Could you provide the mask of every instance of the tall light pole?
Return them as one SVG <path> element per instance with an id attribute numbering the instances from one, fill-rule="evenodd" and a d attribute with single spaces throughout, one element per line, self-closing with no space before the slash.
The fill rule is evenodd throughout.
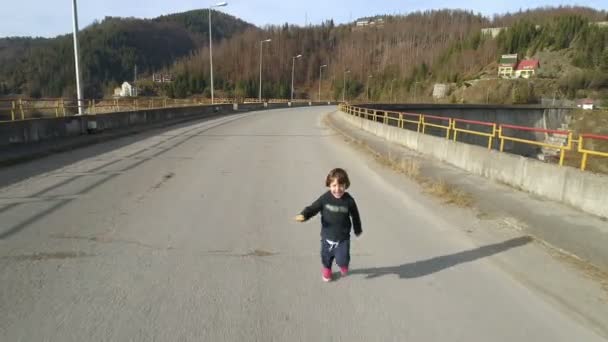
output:
<path id="1" fill-rule="evenodd" d="M 415 82 L 414 91 L 414 102 L 418 101 L 417 100 L 417 84 L 422 83 L 420 82 Z"/>
<path id="2" fill-rule="evenodd" d="M 214 92 L 213 71 L 212 50 L 212 43 L 211 14 L 211 10 L 212 8 L 221 7 L 227 6 L 227 2 L 220 2 L 215 5 L 211 6 L 208 10 L 208 14 L 209 34 L 209 43 L 210 65 L 210 70 L 211 100 L 211 104 L 214 104 Z"/>
<path id="3" fill-rule="evenodd" d="M 366 91 L 367 101 L 371 100 L 370 99 L 369 89 L 369 85 L 370 81 L 373 76 L 372 75 L 368 75 L 368 78 L 366 87 Z"/>
<path id="4" fill-rule="evenodd" d="M 295 64 L 295 60 L 300 58 L 303 56 L 300 54 L 296 55 L 298 56 L 293 56 L 292 59 L 292 69 L 291 88 L 291 102 L 293 102 L 294 94 L 294 76 Z"/>
<path id="5" fill-rule="evenodd" d="M 320 103 L 321 99 L 321 87 L 322 73 L 322 69 L 328 66 L 325 64 L 323 65 L 321 65 L 320 68 L 319 85 L 319 89 L 318 100 Z"/>
<path id="6" fill-rule="evenodd" d="M 259 102 L 261 102 L 262 96 L 262 62 L 263 54 L 262 56 L 263 50 L 263 44 L 271 42 L 271 39 L 268 39 L 260 41 L 260 61 L 259 88 L 259 99 L 258 97 Z"/>
<path id="7" fill-rule="evenodd" d="M 78 111 L 78 115 L 83 115 L 83 110 L 81 101 L 83 100 L 82 93 L 81 82 L 81 78 L 79 66 L 79 55 L 78 32 L 79 30 L 78 27 L 77 2 L 77 0 L 72 0 L 73 8 L 73 39 L 75 59 L 75 67 L 76 79 L 77 95 Z"/>
<path id="8" fill-rule="evenodd" d="M 345 102 L 345 97 L 346 81 L 346 74 L 350 73 L 350 70 L 346 70 L 344 71 L 343 80 L 343 87 L 342 102 Z"/>

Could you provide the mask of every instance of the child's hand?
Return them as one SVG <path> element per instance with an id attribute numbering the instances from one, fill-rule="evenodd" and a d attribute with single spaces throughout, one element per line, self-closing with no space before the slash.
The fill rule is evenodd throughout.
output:
<path id="1" fill-rule="evenodd" d="M 305 217 L 304 216 L 300 214 L 300 215 L 295 216 L 294 219 L 295 221 L 299 222 L 303 222 L 305 221 Z"/>

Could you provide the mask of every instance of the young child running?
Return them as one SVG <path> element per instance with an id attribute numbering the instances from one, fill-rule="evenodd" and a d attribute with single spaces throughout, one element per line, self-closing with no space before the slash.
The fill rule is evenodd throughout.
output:
<path id="1" fill-rule="evenodd" d="M 300 214 L 295 217 L 295 221 L 304 222 L 321 212 L 321 258 L 323 267 L 322 272 L 322 277 L 323 281 L 328 282 L 332 280 L 332 273 L 331 269 L 334 258 L 343 276 L 347 276 L 350 259 L 350 232 L 352 226 L 356 236 L 360 236 L 362 232 L 360 217 L 357 206 L 354 199 L 346 190 L 351 185 L 347 174 L 342 168 L 337 168 L 330 171 L 326 179 L 326 185 L 330 190 L 320 196 L 314 203 L 304 209 Z"/>

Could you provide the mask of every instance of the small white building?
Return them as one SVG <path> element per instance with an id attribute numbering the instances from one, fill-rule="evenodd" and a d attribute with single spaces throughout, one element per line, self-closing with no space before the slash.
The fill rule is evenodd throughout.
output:
<path id="1" fill-rule="evenodd" d="M 445 98 L 448 91 L 448 85 L 446 84 L 440 84 L 438 83 L 434 85 L 432 97 L 436 99 L 441 99 Z"/>
<path id="2" fill-rule="evenodd" d="M 506 30 L 507 30 L 507 27 L 497 27 L 493 28 L 482 28 L 481 31 L 482 35 L 488 35 L 492 37 L 490 38 L 496 38 L 501 31 Z"/>
<path id="3" fill-rule="evenodd" d="M 127 82 L 123 82 L 122 86 L 114 89 L 114 96 L 119 97 L 126 97 L 137 96 L 137 91 L 136 87 Z"/>
<path id="4" fill-rule="evenodd" d="M 578 107 L 583 109 L 586 110 L 593 110 L 595 106 L 595 105 L 594 101 L 591 99 L 586 98 L 586 99 L 581 100 L 578 105 Z"/>

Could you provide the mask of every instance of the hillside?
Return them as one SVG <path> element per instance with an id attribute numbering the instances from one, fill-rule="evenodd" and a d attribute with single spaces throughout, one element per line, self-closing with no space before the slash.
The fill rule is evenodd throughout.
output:
<path id="1" fill-rule="evenodd" d="M 364 101 L 432 101 L 431 95 L 434 83 L 447 83 L 449 91 L 443 102 L 535 103 L 542 98 L 576 99 L 584 97 L 605 98 L 608 85 L 608 28 L 591 24 L 608 18 L 607 12 L 581 7 L 557 7 L 486 17 L 468 11 L 448 10 L 417 12 L 399 16 L 380 16 L 358 19 L 359 24 L 336 25 L 330 20 L 315 26 L 300 27 L 287 24 L 258 28 L 233 17 L 218 13 L 214 14 L 214 74 L 217 96 L 258 97 L 260 41 L 269 38 L 273 41 L 264 45 L 263 97 L 288 98 L 290 94 L 292 56 L 303 54 L 295 63 L 295 91 L 297 97 L 318 98 L 319 66 L 328 65 L 322 72 L 321 91 L 323 98 L 342 99 L 343 89 L 346 99 Z M 176 97 L 209 96 L 209 58 L 206 11 L 190 11 L 149 20 L 108 18 L 85 29 L 81 39 L 85 93 L 87 97 L 108 96 L 119 82 L 133 79 L 133 66 L 138 65 L 140 94 Z M 22 93 L 31 96 L 74 96 L 71 38 L 67 35 L 53 39 L 0 39 L 0 58 L 8 62 L 0 65 L 0 92 Z M 538 58 L 541 62 L 540 73 L 530 80 L 497 80 L 497 63 L 502 53 L 518 53 L 521 58 Z M 167 72 L 173 75 L 174 82 L 161 85 L 150 82 L 153 72 Z M 496 38 L 482 35 L 481 28 L 506 27 Z"/>
<path id="2" fill-rule="evenodd" d="M 285 25 L 266 28 L 262 31 L 244 32 L 214 48 L 214 56 L 223 63 L 215 63 L 215 89 L 227 96 L 257 97 L 259 64 L 259 40 L 272 38 L 272 43 L 264 46 L 264 86 L 263 93 L 265 97 L 289 97 L 292 56 L 302 53 L 303 57 L 296 62 L 296 96 L 316 99 L 318 90 L 319 66 L 326 63 L 329 67 L 323 70 L 322 96 L 341 99 L 345 69 L 351 71 L 346 77 L 346 95 L 348 99 L 364 101 L 368 99 L 378 101 L 430 101 L 434 82 L 450 84 L 450 95 L 442 101 L 465 102 L 525 103 L 538 101 L 541 97 L 578 98 L 587 96 L 602 97 L 606 87 L 605 52 L 608 45 L 606 38 L 607 29 L 589 24 L 606 18 L 607 13 L 587 8 L 571 7 L 547 8 L 495 17 L 491 20 L 470 12 L 448 10 L 413 13 L 405 16 L 387 16 L 359 19 L 377 23 L 369 26 L 342 25 L 336 26 L 330 21 L 318 26 L 304 28 Z M 205 47 L 196 53 L 179 61 L 170 69 L 178 80 L 160 92 L 170 96 L 183 97 L 198 94 L 208 94 L 208 52 Z M 520 57 L 541 58 L 541 74 L 531 81 L 495 80 L 496 91 L 488 95 L 484 83 L 477 80 L 496 78 L 498 60 L 502 53 L 519 53 Z M 481 35 L 481 28 L 509 25 L 507 30 L 494 39 Z"/>
<path id="3" fill-rule="evenodd" d="M 79 38 L 84 89 L 86 97 L 101 97 L 110 89 L 124 81 L 133 79 L 135 64 L 141 73 L 148 73 L 170 65 L 180 58 L 189 55 L 208 42 L 207 11 L 198 10 L 146 20 L 141 19 L 108 17 L 83 29 Z M 72 41 L 72 36 L 68 34 L 51 39 L 13 38 L 0 38 L 0 80 L 2 93 L 19 93 L 29 96 L 44 97 L 72 96 L 75 92 Z M 254 26 L 228 15 L 216 12 L 213 19 L 214 40 L 226 39 L 241 31 Z"/>

